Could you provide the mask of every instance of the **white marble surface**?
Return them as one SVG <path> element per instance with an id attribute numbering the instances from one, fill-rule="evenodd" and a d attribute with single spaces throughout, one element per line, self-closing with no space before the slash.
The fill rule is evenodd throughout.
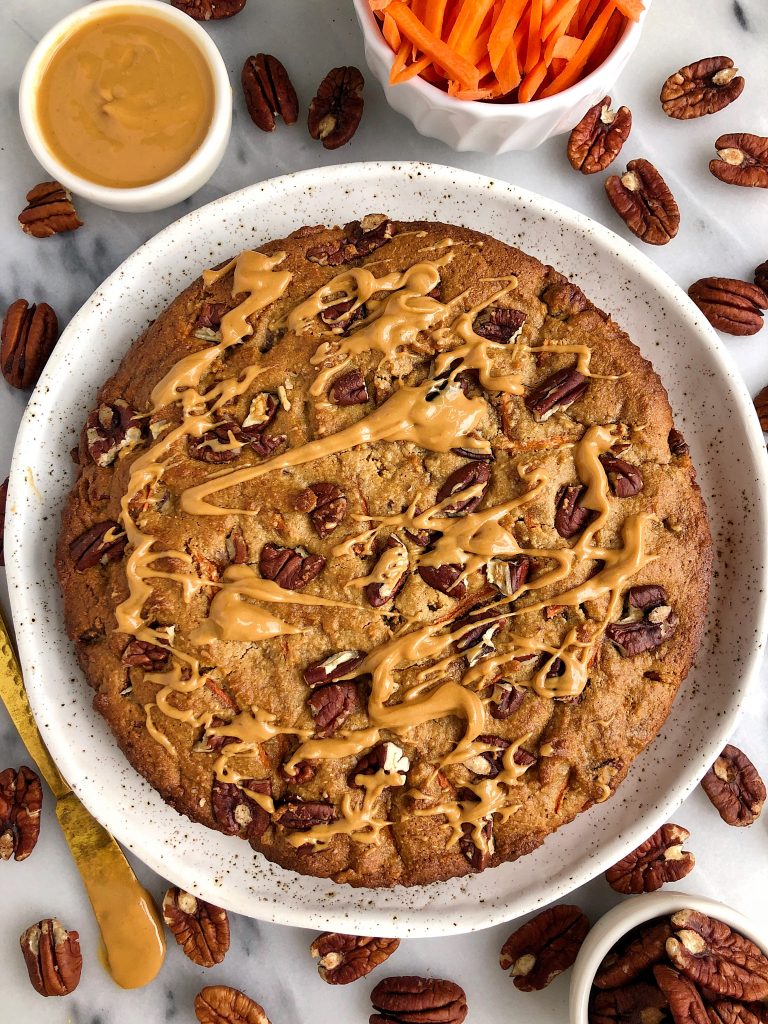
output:
<path id="1" fill-rule="evenodd" d="M 45 177 L 26 148 L 18 123 L 15 94 L 24 61 L 42 32 L 78 5 L 77 0 L 4 0 L 0 13 L 0 307 L 20 296 L 52 303 L 64 324 L 99 282 L 144 240 L 194 206 L 274 174 L 324 164 L 369 159 L 427 159 L 494 175 L 558 199 L 623 232 L 603 193 L 600 175 L 586 179 L 569 169 L 562 139 L 554 139 L 534 153 L 498 157 L 455 153 L 442 144 L 420 138 L 404 118 L 389 110 L 376 83 L 369 82 L 362 126 L 350 145 L 332 155 L 308 138 L 302 123 L 266 137 L 250 125 L 239 93 L 239 70 L 246 55 L 262 50 L 281 56 L 295 81 L 304 109 L 322 75 L 335 64 L 364 62 L 350 3 L 340 0 L 253 0 L 236 20 L 209 28 L 226 59 L 235 87 L 235 122 L 228 157 L 208 186 L 182 206 L 152 215 L 116 214 L 78 203 L 87 227 L 74 234 L 40 242 L 22 235 L 15 221 L 27 189 Z M 193 996 L 204 983 L 239 986 L 263 1003 L 274 1024 L 326 1024 L 367 1020 L 370 988 L 387 968 L 347 989 L 331 989 L 319 980 L 307 952 L 312 933 L 232 917 L 233 945 L 224 963 L 208 973 L 191 965 L 174 945 L 158 980 L 146 990 L 125 993 L 113 986 L 98 959 L 98 936 L 88 904 L 47 798 L 39 846 L 28 862 L 0 864 L 0 1021 L 25 1024 L 134 1024 L 139 1020 L 193 1022 Z M 682 207 L 682 227 L 675 241 L 650 255 L 684 287 L 705 273 L 749 277 L 755 265 L 768 257 L 768 196 L 764 191 L 728 188 L 706 171 L 715 137 L 726 131 L 768 132 L 765 98 L 768 88 L 768 7 L 760 0 L 655 0 L 640 47 L 611 95 L 634 111 L 634 129 L 624 155 L 648 157 L 661 169 Z M 451 978 L 466 987 L 472 1022 L 529 1020 L 532 1013 L 545 1024 L 567 1021 L 567 976 L 539 995 L 521 995 L 497 967 L 497 953 L 511 926 L 503 926 L 472 935 L 403 943 L 389 964 L 390 973 L 425 973 Z M 698 866 L 679 888 L 720 898 L 759 920 L 768 914 L 768 816 L 744 832 L 726 828 L 698 790 L 674 816 L 690 830 Z M 666 75 L 694 58 L 727 52 L 743 70 L 748 83 L 740 100 L 725 112 L 685 124 L 667 120 L 658 106 L 657 93 Z M 18 934 L 34 920 L 54 914 L 80 933 L 86 963 L 80 988 L 68 999 L 44 1001 L 29 988 L 17 943 Z M 765 739 L 768 710 L 768 666 L 734 738 L 768 775 Z M 726 339 L 753 395 L 768 382 L 766 334 L 750 339 Z M 6 473 L 25 396 L 0 383 L 0 479 Z M 600 878 L 572 895 L 594 920 L 619 899 Z M 0 767 L 22 763 L 28 758 L 4 712 L 0 712 Z M 137 864 L 142 879 L 160 899 L 165 883 Z M 8 608 L 1 570 L 3 608 Z"/>

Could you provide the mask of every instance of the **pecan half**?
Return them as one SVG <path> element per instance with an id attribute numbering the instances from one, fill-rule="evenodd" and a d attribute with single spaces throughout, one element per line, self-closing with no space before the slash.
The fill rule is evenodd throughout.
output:
<path id="1" fill-rule="evenodd" d="M 127 542 L 127 537 L 118 523 L 113 520 L 106 520 L 95 524 L 74 540 L 70 542 L 69 549 L 77 571 L 82 572 L 97 565 L 120 560 L 123 555 Z"/>
<path id="2" fill-rule="evenodd" d="M 701 59 L 680 69 L 668 77 L 661 89 L 660 100 L 665 113 L 672 118 L 688 119 L 714 113 L 724 108 L 740 96 L 745 84 L 743 77 L 737 77 L 738 71 L 731 59 L 725 56 L 718 56 Z"/>
<path id="3" fill-rule="evenodd" d="M 342 66 L 331 70 L 319 85 L 316 95 L 310 105 L 308 115 L 308 129 L 312 138 L 321 141 L 326 149 L 335 149 L 349 142 L 356 131 L 362 117 L 364 102 L 362 96 L 364 85 L 363 75 L 356 67 Z"/>
<path id="4" fill-rule="evenodd" d="M 667 601 L 667 595 L 663 587 L 656 585 L 630 587 L 626 595 L 625 617 L 619 622 L 608 624 L 605 636 L 615 644 L 623 656 L 635 656 L 655 649 L 672 636 L 678 626 L 678 617 Z"/>
<path id="5" fill-rule="evenodd" d="M 501 970 L 509 970 L 517 989 L 528 992 L 543 989 L 557 976 L 573 964 L 590 927 L 588 919 L 577 906 L 559 905 L 543 911 L 512 933 L 503 946 L 500 955 Z"/>
<path id="6" fill-rule="evenodd" d="M 585 394 L 589 384 L 588 379 L 577 370 L 565 368 L 556 372 L 534 388 L 525 398 L 525 404 L 536 421 L 543 422 L 556 413 L 564 411 Z"/>
<path id="7" fill-rule="evenodd" d="M 24 232 L 38 238 L 42 238 L 77 229 L 82 225 L 71 199 L 70 193 L 57 181 L 39 183 L 26 194 L 28 204 L 17 218 Z"/>
<path id="8" fill-rule="evenodd" d="M 215 337 L 210 340 L 218 340 L 216 333 L 220 327 L 222 319 L 228 310 L 228 304 L 213 302 L 207 300 L 202 302 L 198 315 L 193 325 L 196 330 L 206 331 L 207 330 L 213 332 Z"/>
<path id="9" fill-rule="evenodd" d="M 485 734 L 477 736 L 477 741 L 493 748 L 471 757 L 463 763 L 471 772 L 478 776 L 492 779 L 497 777 L 503 768 L 503 754 L 510 745 L 510 741 L 498 736 Z"/>
<path id="10" fill-rule="evenodd" d="M 712 174 L 723 182 L 740 186 L 768 188 L 768 138 L 748 133 L 734 133 L 720 136 L 714 144 L 719 156 L 709 162 L 709 169 Z"/>
<path id="11" fill-rule="evenodd" d="M 567 155 L 572 167 L 584 174 L 592 174 L 606 169 L 618 155 L 630 133 L 632 124 L 632 116 L 628 107 L 622 105 L 616 112 L 611 107 L 611 96 L 606 96 L 589 110 L 571 132 L 567 148 Z"/>
<path id="12" fill-rule="evenodd" d="M 589 1024 L 660 1024 L 667 1016 L 664 1011 L 667 1006 L 667 999 L 657 986 L 646 982 L 640 982 L 623 987 L 595 993 L 589 1009 Z"/>
<path id="13" fill-rule="evenodd" d="M 547 286 L 543 291 L 540 297 L 547 308 L 547 312 L 550 317 L 565 321 L 589 308 L 590 303 L 580 288 L 575 284 L 564 279 L 560 279 Z M 562 276 L 557 274 L 558 279 Z"/>
<path id="14" fill-rule="evenodd" d="M 78 932 L 66 930 L 58 919 L 49 917 L 27 928 L 20 938 L 20 944 L 31 983 L 37 992 L 44 996 L 64 996 L 75 990 L 79 984 L 82 966 Z"/>
<path id="15" fill-rule="evenodd" d="M 247 541 L 240 526 L 236 524 L 226 537 L 225 544 L 228 558 L 232 564 L 246 564 L 250 561 Z"/>
<path id="16" fill-rule="evenodd" d="M 613 493 L 619 498 L 631 497 L 639 493 L 642 489 L 644 483 L 642 473 L 638 467 L 608 452 L 600 456 L 600 461 L 605 471 Z"/>
<path id="17" fill-rule="evenodd" d="M 367 314 L 365 304 L 356 305 L 356 300 L 352 298 L 326 307 L 320 312 L 320 319 L 326 325 L 332 328 L 334 333 L 347 334 L 356 321 L 364 319 Z"/>
<path id="18" fill-rule="evenodd" d="M 402 748 L 390 740 L 377 745 L 361 757 L 348 776 L 349 785 L 355 785 L 355 778 L 360 775 L 370 775 L 382 772 L 386 775 L 399 775 L 403 784 L 407 776 L 410 766 L 410 760 L 405 754 Z"/>
<path id="19" fill-rule="evenodd" d="M 438 504 L 455 495 L 459 496 L 464 492 L 478 486 L 482 487 L 480 493 L 466 498 L 462 498 L 443 507 L 440 513 L 446 516 L 457 516 L 469 514 L 476 509 L 483 499 L 488 488 L 490 480 L 490 468 L 486 463 L 473 461 L 457 468 L 446 479 L 437 492 L 436 500 Z"/>
<path id="20" fill-rule="evenodd" d="M 560 536 L 569 539 L 581 533 L 597 515 L 596 511 L 584 507 L 580 503 L 588 488 L 582 485 L 567 485 L 559 489 L 556 499 L 556 507 L 554 521 L 555 528 Z"/>
<path id="21" fill-rule="evenodd" d="M 697 989 L 689 980 L 667 965 L 658 965 L 653 968 L 653 974 L 657 984 L 666 999 L 673 1017 L 675 1024 L 710 1024 L 710 1019 L 702 999 Z"/>
<path id="22" fill-rule="evenodd" d="M 768 1006 L 762 1002 L 746 1004 L 727 1000 L 717 1000 L 707 1008 L 711 1024 L 764 1024 L 768 1019 Z"/>
<path id="23" fill-rule="evenodd" d="M 672 936 L 672 928 L 666 920 L 661 920 L 642 927 L 626 944 L 612 950 L 605 958 L 598 969 L 592 984 L 599 989 L 614 989 L 634 981 L 651 966 L 662 962 L 665 958 L 666 940 Z"/>
<path id="24" fill-rule="evenodd" d="M 5 566 L 4 547 L 4 538 L 7 500 L 7 496 L 9 481 L 7 477 L 0 486 L 0 566 Z"/>
<path id="25" fill-rule="evenodd" d="M 702 780 L 702 787 L 724 821 L 733 826 L 747 826 L 753 824 L 761 814 L 766 798 L 766 788 L 757 770 L 748 757 L 738 748 L 729 744 L 724 749 Z"/>
<path id="26" fill-rule="evenodd" d="M 328 684 L 317 689 L 308 697 L 306 702 L 315 722 L 315 732 L 318 737 L 325 738 L 332 736 L 360 706 L 358 686 L 353 681 Z"/>
<path id="27" fill-rule="evenodd" d="M 304 680 L 310 688 L 318 687 L 345 677 L 349 677 L 365 658 L 363 653 L 356 651 L 340 651 L 320 661 L 312 663 L 304 670 L 303 676 Z"/>
<path id="28" fill-rule="evenodd" d="M 754 283 L 762 290 L 768 294 L 768 260 L 756 266 L 754 274 Z"/>
<path id="29" fill-rule="evenodd" d="M 359 221 L 352 222 L 344 226 L 345 236 L 337 243 L 329 243 L 309 249 L 306 256 L 309 261 L 328 266 L 337 266 L 343 263 L 356 261 L 368 255 L 388 242 L 396 232 L 396 225 L 384 214 L 368 214 Z"/>
<path id="30" fill-rule="evenodd" d="M 17 771 L 11 768 L 6 769 L 0 773 L 0 859 L 8 860 L 12 857 L 17 861 L 23 861 L 31 854 L 38 840 L 40 829 L 40 817 L 43 795 L 40 780 L 35 771 L 22 765 Z"/>
<path id="31" fill-rule="evenodd" d="M 491 699 L 488 706 L 491 716 L 498 720 L 504 720 L 516 712 L 522 704 L 525 698 L 525 689 L 503 680 L 495 682 Z"/>
<path id="32" fill-rule="evenodd" d="M 389 977 L 377 984 L 371 993 L 371 999 L 375 1013 L 370 1016 L 368 1024 L 406 1024 L 417 1021 L 421 1024 L 462 1024 L 468 1011 L 465 993 L 461 987 L 451 981 L 433 978 L 428 979 L 412 976 Z"/>
<path id="33" fill-rule="evenodd" d="M 165 922 L 188 958 L 199 966 L 208 968 L 223 961 L 230 944 L 230 928 L 226 911 L 202 900 L 176 887 L 170 887 L 163 898 L 162 911 Z"/>
<path id="34" fill-rule="evenodd" d="M 482 611 L 478 614 L 456 621 L 454 629 L 462 631 L 454 643 L 455 649 L 461 653 L 475 647 L 479 647 L 481 654 L 490 653 L 494 648 L 493 640 L 495 635 L 501 627 L 502 623 L 499 619 L 488 618 L 486 613 Z"/>
<path id="35" fill-rule="evenodd" d="M 86 438 L 89 454 L 96 464 L 103 467 L 111 465 L 122 450 L 129 449 L 142 440 L 142 421 L 137 412 L 122 399 L 117 399 L 112 403 L 104 403 L 90 413 L 86 423 Z"/>
<path id="36" fill-rule="evenodd" d="M 768 432 L 768 386 L 766 386 L 755 396 L 754 401 L 755 410 L 761 427 L 764 432 Z"/>
<path id="37" fill-rule="evenodd" d="M 399 939 L 358 936 L 327 932 L 322 934 L 311 943 L 310 950 L 312 957 L 318 960 L 318 972 L 323 980 L 331 985 L 348 984 L 364 977 L 391 956 L 399 946 Z"/>
<path id="38" fill-rule="evenodd" d="M 139 667 L 148 671 L 159 671 L 166 667 L 170 658 L 170 650 L 164 647 L 147 641 L 133 639 L 127 645 L 123 651 L 121 658 L 122 663 L 131 667 Z"/>
<path id="39" fill-rule="evenodd" d="M 0 347 L 0 367 L 5 380 L 15 389 L 28 389 L 35 385 L 58 339 L 58 322 L 54 310 L 46 303 L 29 305 L 25 299 L 18 299 L 9 306 L 2 323 Z"/>
<path id="40" fill-rule="evenodd" d="M 226 986 L 210 986 L 202 989 L 195 998 L 194 1009 L 199 1024 L 270 1024 L 266 1014 L 262 1007 L 239 990 Z"/>
<path id="41" fill-rule="evenodd" d="M 505 344 L 517 338 L 526 320 L 526 314 L 521 310 L 508 307 L 491 306 L 479 313 L 473 322 L 472 328 L 475 334 L 488 340 Z"/>
<path id="42" fill-rule="evenodd" d="M 217 20 L 232 17 L 244 9 L 247 0 L 171 0 L 171 5 L 184 12 L 197 21 Z"/>
<path id="43" fill-rule="evenodd" d="M 710 277 L 697 280 L 688 290 L 688 294 L 713 327 L 726 333 L 739 336 L 748 336 L 757 333 L 763 326 L 763 310 L 768 309 L 768 294 L 753 284 L 736 279 Z"/>
<path id="44" fill-rule="evenodd" d="M 678 206 L 668 186 L 656 168 L 646 159 L 635 159 L 628 163 L 626 172 L 622 176 L 612 175 L 605 182 L 605 189 L 612 206 L 634 234 L 648 244 L 661 245 L 668 243 L 678 232 L 680 221 Z"/>
<path id="45" fill-rule="evenodd" d="M 463 571 L 463 565 L 449 563 L 438 566 L 419 566 L 417 570 L 418 574 L 427 585 L 452 598 L 460 600 L 466 593 L 466 585 L 465 581 L 456 582 Z"/>
<path id="46" fill-rule="evenodd" d="M 474 826 L 469 821 L 462 824 L 463 833 L 458 843 L 460 850 L 469 863 L 473 871 L 478 872 L 485 870 L 495 850 L 493 834 L 493 816 L 486 816 L 483 820 L 480 832 L 480 840 L 479 845 L 476 839 Z"/>
<path id="47" fill-rule="evenodd" d="M 276 128 L 275 116 L 279 115 L 286 125 L 294 124 L 298 117 L 298 97 L 284 66 L 277 58 L 269 54 L 259 53 L 246 59 L 240 76 L 248 111 L 254 124 L 263 131 L 270 132 Z"/>
<path id="48" fill-rule="evenodd" d="M 408 551 L 404 543 L 395 535 L 391 534 L 387 539 L 371 574 L 373 580 L 365 585 L 364 592 L 370 604 L 374 607 L 380 607 L 394 598 L 402 588 L 407 578 L 409 565 L 409 558 Z"/>
<path id="49" fill-rule="evenodd" d="M 213 815 L 223 832 L 228 835 L 241 835 L 250 840 L 258 839 L 263 835 L 270 823 L 270 814 L 245 791 L 246 789 L 270 797 L 272 792 L 271 780 L 242 779 L 239 785 L 224 783 L 214 778 L 211 791 L 211 804 Z"/>
<path id="50" fill-rule="evenodd" d="M 605 873 L 606 880 L 615 891 L 625 894 L 637 894 L 655 891 L 668 882 L 677 881 L 686 876 L 694 867 L 695 859 L 693 854 L 683 850 L 683 845 L 690 836 L 688 830 L 675 824 L 665 824 L 648 839 Z"/>
<path id="51" fill-rule="evenodd" d="M 338 817 L 338 812 L 334 805 L 326 802 L 313 802 L 287 801 L 276 812 L 274 818 L 275 823 L 288 831 L 297 832 L 307 831 L 314 827 L 335 821 Z"/>
<path id="52" fill-rule="evenodd" d="M 533 561 L 528 555 L 517 555 L 510 559 L 494 558 L 489 560 L 486 566 L 486 577 L 489 583 L 495 587 L 504 595 L 510 597 L 518 593 L 528 580 L 533 568 Z"/>
<path id="53" fill-rule="evenodd" d="M 768 999 L 768 957 L 753 943 L 723 923 L 696 911 L 686 909 L 674 914 L 671 920 L 676 934 L 666 942 L 666 951 L 671 963 L 695 984 L 717 996 L 749 1002 Z"/>
<path id="54" fill-rule="evenodd" d="M 672 427 L 668 436 L 668 444 L 671 454 L 676 457 L 681 457 L 689 453 L 689 447 L 681 432 Z"/>
<path id="55" fill-rule="evenodd" d="M 205 432 L 198 437 L 190 437 L 188 441 L 188 453 L 191 458 L 210 464 L 220 464 L 234 461 L 247 449 L 262 457 L 272 454 L 286 439 L 285 435 L 267 436 L 263 431 L 274 414 L 267 413 L 268 418 L 258 423 L 253 421 L 248 425 L 250 414 L 242 426 L 231 419 L 218 423 L 210 430 Z"/>
<path id="56" fill-rule="evenodd" d="M 259 557 L 259 571 L 264 578 L 273 580 L 281 587 L 287 590 L 301 590 L 318 576 L 325 566 L 326 560 L 323 556 L 308 553 L 301 548 L 285 548 L 268 542 L 263 547 Z"/>
<path id="57" fill-rule="evenodd" d="M 346 516 L 348 505 L 348 500 L 340 488 L 335 484 L 328 482 L 318 482 L 312 484 L 300 493 L 296 499 L 294 506 L 297 510 L 307 513 L 319 537 L 324 540 L 339 526 Z"/>
<path id="58" fill-rule="evenodd" d="M 329 390 L 329 396 L 334 403 L 342 407 L 363 404 L 370 400 L 364 376 L 360 369 L 353 369 L 335 378 Z"/>

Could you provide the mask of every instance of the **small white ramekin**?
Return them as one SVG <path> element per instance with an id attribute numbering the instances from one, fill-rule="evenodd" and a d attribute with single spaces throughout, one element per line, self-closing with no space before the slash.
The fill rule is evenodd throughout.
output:
<path id="1" fill-rule="evenodd" d="M 80 8 L 57 23 L 38 43 L 25 66 L 19 89 L 19 110 L 23 132 L 34 155 L 49 174 L 72 192 L 98 205 L 120 211 L 146 212 L 165 208 L 184 200 L 207 182 L 222 160 L 230 135 L 232 116 L 232 91 L 223 58 L 208 34 L 188 15 L 159 0 L 100 0 Z M 36 111 L 37 87 L 51 52 L 64 37 L 88 22 L 120 10 L 132 13 L 148 13 L 176 26 L 202 54 L 211 73 L 214 91 L 214 106 L 210 127 L 202 142 L 186 163 L 170 175 L 151 184 L 132 188 L 116 188 L 94 183 L 70 170 L 62 164 L 48 146 L 39 125 Z"/>
<path id="2" fill-rule="evenodd" d="M 525 103 L 489 103 L 461 100 L 451 97 L 433 85 L 417 77 L 393 86 L 388 83 L 393 54 L 383 37 L 367 0 L 353 0 L 364 37 L 365 54 L 369 68 L 381 83 L 390 106 L 408 118 L 422 135 L 439 139 L 459 151 L 474 151 L 497 154 L 513 150 L 532 150 L 551 136 L 571 130 L 591 106 L 608 94 L 639 42 L 641 31 L 651 0 L 645 0 L 645 9 L 638 22 L 629 24 L 609 57 L 589 75 L 557 95 Z"/>
<path id="3" fill-rule="evenodd" d="M 624 901 L 603 916 L 590 931 L 573 966 L 570 986 L 569 1013 L 570 1024 L 588 1024 L 588 1005 L 594 977 L 605 956 L 624 935 L 637 926 L 660 917 L 667 917 L 683 909 L 696 910 L 723 922 L 753 942 L 768 954 L 768 926 L 755 923 L 736 910 L 710 898 L 674 891 L 642 895 Z"/>

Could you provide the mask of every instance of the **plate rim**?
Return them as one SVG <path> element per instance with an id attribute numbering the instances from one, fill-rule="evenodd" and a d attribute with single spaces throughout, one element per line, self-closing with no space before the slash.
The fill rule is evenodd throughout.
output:
<path id="1" fill-rule="evenodd" d="M 616 256 L 655 291 L 676 304 L 698 338 L 713 357 L 721 379 L 726 381 L 741 418 L 739 425 L 755 475 L 754 489 L 768 495 L 768 456 L 748 389 L 726 346 L 679 285 L 646 254 L 601 223 L 560 202 L 497 178 L 431 162 L 378 160 L 317 167 L 266 179 L 215 199 L 175 220 L 138 247 L 93 292 L 67 325 L 25 411 L 14 445 L 9 487 L 9 510 L 25 484 L 24 453 L 34 437 L 36 404 L 47 385 L 64 367 L 64 349 L 74 347 L 74 338 L 102 300 L 100 296 L 145 259 L 148 251 L 160 247 L 191 221 L 242 200 L 246 206 L 250 196 L 290 188 L 308 190 L 332 178 L 337 187 L 354 186 L 356 180 L 407 174 L 445 187 L 495 195 L 570 228 L 614 250 Z M 388 914 L 391 934 L 424 937 L 475 931 L 499 924 L 563 897 L 625 855 L 672 814 L 696 786 L 721 743 L 709 741 L 689 762 L 689 781 L 676 784 L 643 821 L 642 836 L 638 838 L 635 827 L 603 845 L 608 848 L 586 859 L 568 880 L 559 882 L 545 898 L 531 900 L 527 909 L 509 911 L 503 902 L 491 908 L 477 901 L 483 912 L 453 916 L 450 910 L 430 911 L 428 922 L 418 922 L 422 909 L 403 907 L 397 913 L 375 910 L 309 910 L 302 905 L 280 904 L 253 895 L 247 911 L 219 898 L 219 905 L 254 918 L 292 926 L 354 931 L 369 928 Z M 25 674 L 34 680 L 33 630 L 26 624 L 35 603 L 26 604 L 24 571 L 20 555 L 21 516 L 10 515 L 6 529 L 10 550 L 6 557 L 11 608 L 14 621 L 23 623 L 16 631 L 20 659 Z M 762 585 L 755 603 L 755 640 L 738 673 L 742 694 L 722 720 L 722 734 L 733 732 L 759 672 L 768 624 L 768 558 L 763 557 Z M 126 837 L 118 826 L 112 833 L 160 876 L 167 876 L 167 867 L 136 836 Z M 40 720 L 40 731 L 58 761 L 70 766 L 63 744 L 56 739 L 54 725 Z M 83 778 L 71 786 L 94 817 L 100 818 Z M 768 548 L 768 501 L 761 500 L 761 552 L 764 557 Z M 43 720 L 42 689 L 33 683 L 29 692 L 33 712 Z M 205 890 L 198 885 L 201 897 L 207 898 Z"/>

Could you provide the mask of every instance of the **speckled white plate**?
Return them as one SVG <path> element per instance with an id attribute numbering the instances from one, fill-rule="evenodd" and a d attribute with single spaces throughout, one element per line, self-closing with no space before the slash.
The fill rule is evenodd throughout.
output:
<path id="1" fill-rule="evenodd" d="M 764 446 L 750 398 L 725 349 L 685 294 L 644 255 L 602 226 L 573 211 L 510 185 L 451 168 L 431 165 L 370 163 L 320 169 L 273 179 L 220 199 L 180 219 L 138 250 L 95 292 L 66 329 L 30 402 L 19 433 L 12 466 L 6 548 L 13 614 L 29 696 L 45 739 L 62 772 L 91 812 L 118 838 L 161 875 L 215 903 L 250 916 L 298 926 L 395 935 L 435 935 L 478 929 L 518 916 L 568 893 L 619 859 L 666 820 L 694 786 L 728 738 L 758 664 L 766 630 L 766 503 L 768 476 Z M 712 519 L 716 556 L 710 616 L 703 647 L 662 734 L 634 767 L 617 795 L 551 837 L 531 856 L 474 877 L 415 889 L 363 890 L 300 876 L 271 865 L 242 842 L 196 826 L 169 808 L 126 762 L 103 721 L 91 708 L 91 696 L 64 632 L 52 558 L 61 507 L 75 474 L 68 454 L 103 381 L 110 375 L 137 334 L 201 271 L 234 252 L 283 236 L 304 223 L 342 223 L 374 210 L 402 218 L 432 218 L 470 226 L 516 244 L 576 280 L 599 306 L 611 311 L 655 365 L 669 391 L 677 423 L 689 441 Z"/>

